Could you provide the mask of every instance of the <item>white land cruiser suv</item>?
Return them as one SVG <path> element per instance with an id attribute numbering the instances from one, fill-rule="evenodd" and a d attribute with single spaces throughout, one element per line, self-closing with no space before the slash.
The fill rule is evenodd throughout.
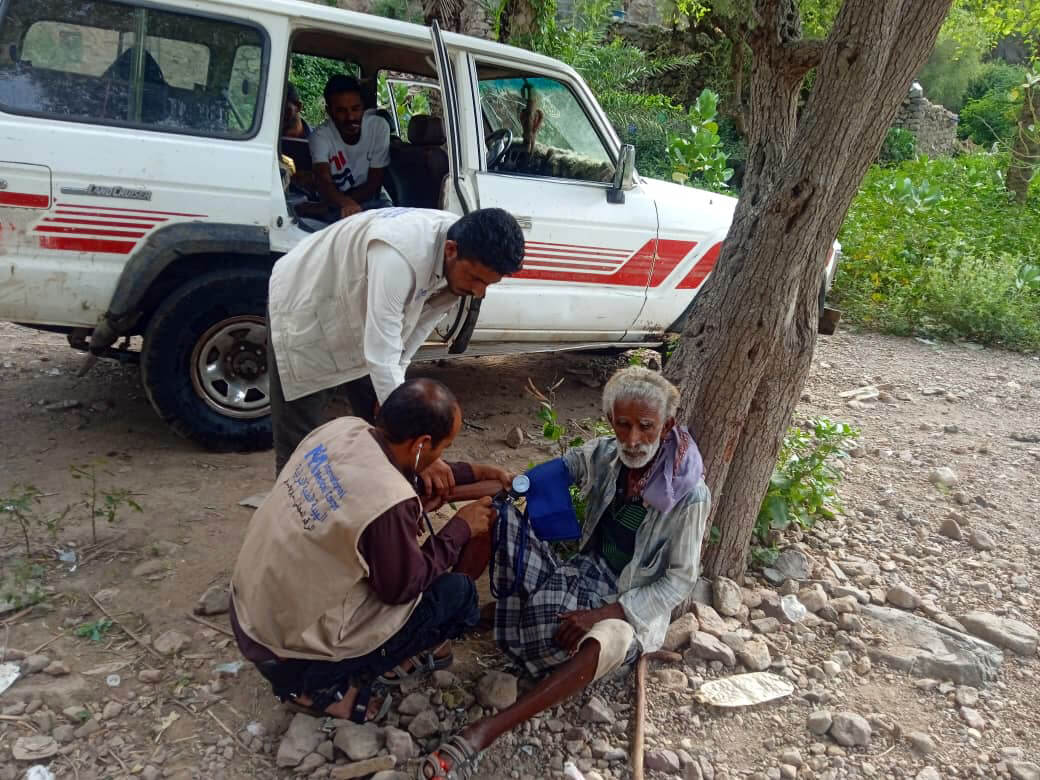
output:
<path id="1" fill-rule="evenodd" d="M 440 207 L 460 213 L 478 207 L 501 206 L 516 216 L 528 238 L 524 271 L 492 288 L 481 308 L 467 301 L 445 320 L 423 357 L 549 350 L 658 341 L 677 326 L 715 262 L 736 202 L 731 198 L 640 177 L 634 172 L 633 147 L 622 144 L 588 87 L 572 69 L 558 61 L 505 45 L 293 0 L 0 0 L 0 319 L 67 333 L 71 346 L 98 356 L 140 362 L 143 383 L 157 412 L 179 432 L 215 449 L 265 448 L 270 444 L 264 316 L 271 264 L 317 226 L 299 215 L 289 172 L 305 177 L 311 163 L 304 143 L 279 138 L 292 53 L 348 62 L 368 83 L 389 78 L 407 88 L 382 90 L 391 97 L 428 86 L 439 116 L 407 116 L 407 132 L 392 100 L 379 111 L 395 131 L 385 183 L 397 206 Z M 520 114 L 535 93 L 544 116 L 533 155 L 521 142 Z M 835 269 L 833 254 L 820 260 L 824 293 Z M 140 353 L 127 349 L 134 335 L 144 335 Z"/>

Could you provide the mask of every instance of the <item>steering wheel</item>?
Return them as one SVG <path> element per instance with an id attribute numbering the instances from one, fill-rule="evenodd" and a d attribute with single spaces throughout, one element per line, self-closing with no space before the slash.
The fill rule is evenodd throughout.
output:
<path id="1" fill-rule="evenodd" d="M 511 147 L 513 142 L 514 137 L 512 131 L 508 128 L 502 128 L 493 132 L 487 139 L 487 144 L 488 148 L 486 157 L 488 170 L 493 170 L 503 159 Z"/>

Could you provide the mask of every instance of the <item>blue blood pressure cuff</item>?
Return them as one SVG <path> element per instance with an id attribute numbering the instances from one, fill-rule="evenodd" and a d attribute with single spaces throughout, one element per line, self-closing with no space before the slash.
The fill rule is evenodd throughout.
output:
<path id="1" fill-rule="evenodd" d="M 581 538 L 581 528 L 572 504 L 570 490 L 572 479 L 562 458 L 556 458 L 533 468 L 526 473 L 531 482 L 526 495 L 526 514 L 537 537 L 546 541 L 563 541 Z"/>

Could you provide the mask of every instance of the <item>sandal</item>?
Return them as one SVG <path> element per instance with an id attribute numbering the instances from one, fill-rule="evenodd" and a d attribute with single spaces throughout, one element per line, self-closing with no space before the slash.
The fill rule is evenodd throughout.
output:
<path id="1" fill-rule="evenodd" d="M 384 674 L 377 679 L 378 684 L 389 686 L 399 686 L 408 680 L 450 667 L 454 663 L 453 655 L 450 651 L 447 656 L 437 657 L 433 651 L 425 651 L 405 660 L 413 665 L 410 670 L 403 669 L 403 663 L 396 666 L 391 670 L 393 677 L 388 677 Z"/>
<path id="2" fill-rule="evenodd" d="M 349 718 L 353 722 L 361 724 L 367 722 L 378 723 L 384 719 L 391 709 L 392 703 L 392 695 L 382 687 L 375 689 L 372 685 L 359 690 Z M 324 711 L 308 706 L 300 704 L 294 700 L 290 699 L 284 702 L 284 706 L 291 711 L 306 714 L 316 718 L 323 719 L 335 717 Z M 384 695 L 383 700 L 377 713 L 371 718 L 367 717 L 369 703 L 373 694 L 374 690 L 378 690 Z"/>
<path id="3" fill-rule="evenodd" d="M 462 737 L 457 735 L 452 737 L 424 759 L 418 768 L 417 775 L 418 780 L 467 780 L 473 777 L 480 754 Z"/>

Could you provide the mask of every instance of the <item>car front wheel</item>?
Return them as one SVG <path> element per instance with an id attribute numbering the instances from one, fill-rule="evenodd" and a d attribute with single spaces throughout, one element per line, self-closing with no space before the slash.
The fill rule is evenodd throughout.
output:
<path id="1" fill-rule="evenodd" d="M 167 297 L 151 319 L 145 334 L 141 365 L 142 379 L 147 395 L 158 413 L 177 432 L 211 450 L 234 451 L 265 449 L 272 445 L 268 383 L 266 308 L 268 273 L 260 269 L 225 269 L 204 274 L 179 287 Z"/>

